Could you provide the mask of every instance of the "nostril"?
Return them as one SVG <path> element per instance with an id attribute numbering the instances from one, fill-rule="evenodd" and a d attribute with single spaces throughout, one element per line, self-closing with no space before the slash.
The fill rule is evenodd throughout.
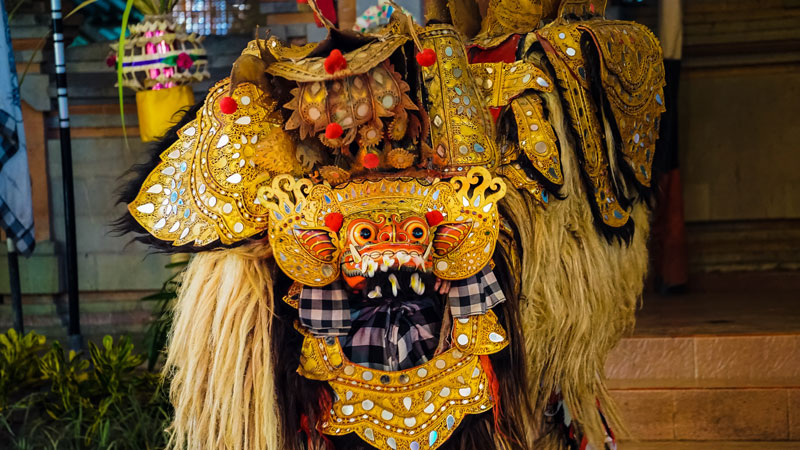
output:
<path id="1" fill-rule="evenodd" d="M 381 236 L 381 241 L 386 242 L 390 241 L 390 237 L 389 234 L 384 234 L 382 235 Z"/>

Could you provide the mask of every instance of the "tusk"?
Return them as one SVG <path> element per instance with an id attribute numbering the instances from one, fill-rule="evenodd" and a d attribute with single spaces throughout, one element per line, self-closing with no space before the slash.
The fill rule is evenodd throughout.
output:
<path id="1" fill-rule="evenodd" d="M 393 296 L 397 298 L 398 292 L 398 281 L 395 275 L 396 274 L 390 274 L 389 277 L 390 284 L 392 289 Z"/>
<path id="2" fill-rule="evenodd" d="M 422 257 L 423 261 L 428 259 L 429 256 L 431 252 L 433 244 L 433 241 L 431 241 L 425 252 Z"/>
<path id="3" fill-rule="evenodd" d="M 425 286 L 420 277 L 418 273 L 414 273 L 411 278 L 410 282 L 410 286 L 414 291 L 418 295 L 423 295 L 425 291 Z"/>
<path id="4" fill-rule="evenodd" d="M 351 255 L 353 258 L 355 263 L 357 263 L 361 262 L 361 258 L 362 259 L 360 254 L 356 248 L 352 243 L 350 243 L 350 247 Z"/>

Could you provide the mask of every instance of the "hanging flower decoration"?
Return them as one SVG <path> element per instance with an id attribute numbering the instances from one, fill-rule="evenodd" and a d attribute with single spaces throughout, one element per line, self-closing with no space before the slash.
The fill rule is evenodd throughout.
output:
<path id="1" fill-rule="evenodd" d="M 176 64 L 178 68 L 185 70 L 191 68 L 194 63 L 194 61 L 190 55 L 184 52 L 182 52 L 177 56 L 176 60 Z"/>
<path id="2" fill-rule="evenodd" d="M 170 15 L 147 15 L 141 23 L 129 25 L 130 35 L 125 41 L 124 47 L 125 55 L 122 66 L 123 85 L 136 91 L 147 90 L 155 90 L 186 85 L 203 80 L 209 77 L 206 52 L 202 45 L 203 37 L 195 34 L 187 34 L 183 26 L 175 23 Z M 119 45 L 112 45 L 112 49 L 118 53 Z"/>

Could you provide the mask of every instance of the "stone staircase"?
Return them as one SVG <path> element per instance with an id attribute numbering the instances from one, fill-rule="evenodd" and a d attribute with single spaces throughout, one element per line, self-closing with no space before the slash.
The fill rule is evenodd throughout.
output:
<path id="1" fill-rule="evenodd" d="M 667 450 L 800 449 L 800 301 L 797 272 L 751 274 L 708 275 L 703 282 L 694 286 L 692 294 L 679 297 L 650 296 L 645 301 L 636 332 L 617 346 L 607 361 L 606 372 L 610 386 L 631 434 L 620 446 L 621 450 Z M 757 294 L 762 288 L 767 294 Z"/>

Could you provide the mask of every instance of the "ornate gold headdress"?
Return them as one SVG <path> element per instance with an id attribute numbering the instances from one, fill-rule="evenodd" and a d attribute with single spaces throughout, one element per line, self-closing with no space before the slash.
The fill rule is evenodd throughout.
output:
<path id="1" fill-rule="evenodd" d="M 457 176 L 448 181 L 429 183 L 413 179 L 358 180 L 333 188 L 325 184 L 312 185 L 309 179 L 296 180 L 289 176 L 276 177 L 271 186 L 262 188 L 259 195 L 261 202 L 271 210 L 269 237 L 278 264 L 287 275 L 307 286 L 325 286 L 339 277 L 341 253 L 345 250 L 338 232 L 326 225 L 326 215 L 341 214 L 346 221 L 367 213 L 381 212 L 412 211 L 423 217 L 431 211 L 440 211 L 443 221 L 435 225 L 436 231 L 432 251 L 434 273 L 440 278 L 448 280 L 465 279 L 480 271 L 492 257 L 499 230 L 497 203 L 505 193 L 505 184 L 498 178 L 493 178 L 487 169 L 476 167 L 464 176 Z"/>
<path id="2" fill-rule="evenodd" d="M 473 167 L 493 170 L 501 161 L 487 104 L 499 104 L 494 83 L 517 91 L 542 84 L 544 74 L 530 67 L 519 67 L 518 77 L 493 78 L 491 68 L 476 68 L 467 63 L 465 45 L 451 26 L 437 25 L 414 31 L 397 19 L 379 35 L 345 36 L 332 32 L 328 42 L 301 48 L 285 47 L 274 39 L 252 42 L 235 67 L 231 78 L 214 85 L 197 117 L 178 132 L 179 138 L 162 156 L 162 163 L 149 175 L 136 199 L 128 206 L 134 218 L 157 238 L 179 245 L 205 246 L 217 240 L 227 245 L 258 235 L 266 230 L 269 216 L 259 192 L 276 192 L 276 176 L 283 174 L 282 183 L 295 182 L 307 187 L 324 180 L 334 187 L 353 179 L 355 187 L 372 185 L 357 178 L 409 176 L 428 179 L 466 174 Z M 267 86 L 260 76 L 249 75 L 249 66 L 256 54 L 275 61 L 263 65 L 273 81 Z M 415 52 L 412 41 L 419 45 L 417 54 L 432 54 L 434 59 L 421 63 L 405 56 Z M 349 51 L 330 50 L 337 39 L 346 41 Z M 271 86 L 289 84 L 289 97 L 276 92 Z M 455 189 L 444 183 L 442 192 Z M 306 181 L 289 180 L 306 175 Z M 488 172 L 480 174 L 490 180 Z"/>

